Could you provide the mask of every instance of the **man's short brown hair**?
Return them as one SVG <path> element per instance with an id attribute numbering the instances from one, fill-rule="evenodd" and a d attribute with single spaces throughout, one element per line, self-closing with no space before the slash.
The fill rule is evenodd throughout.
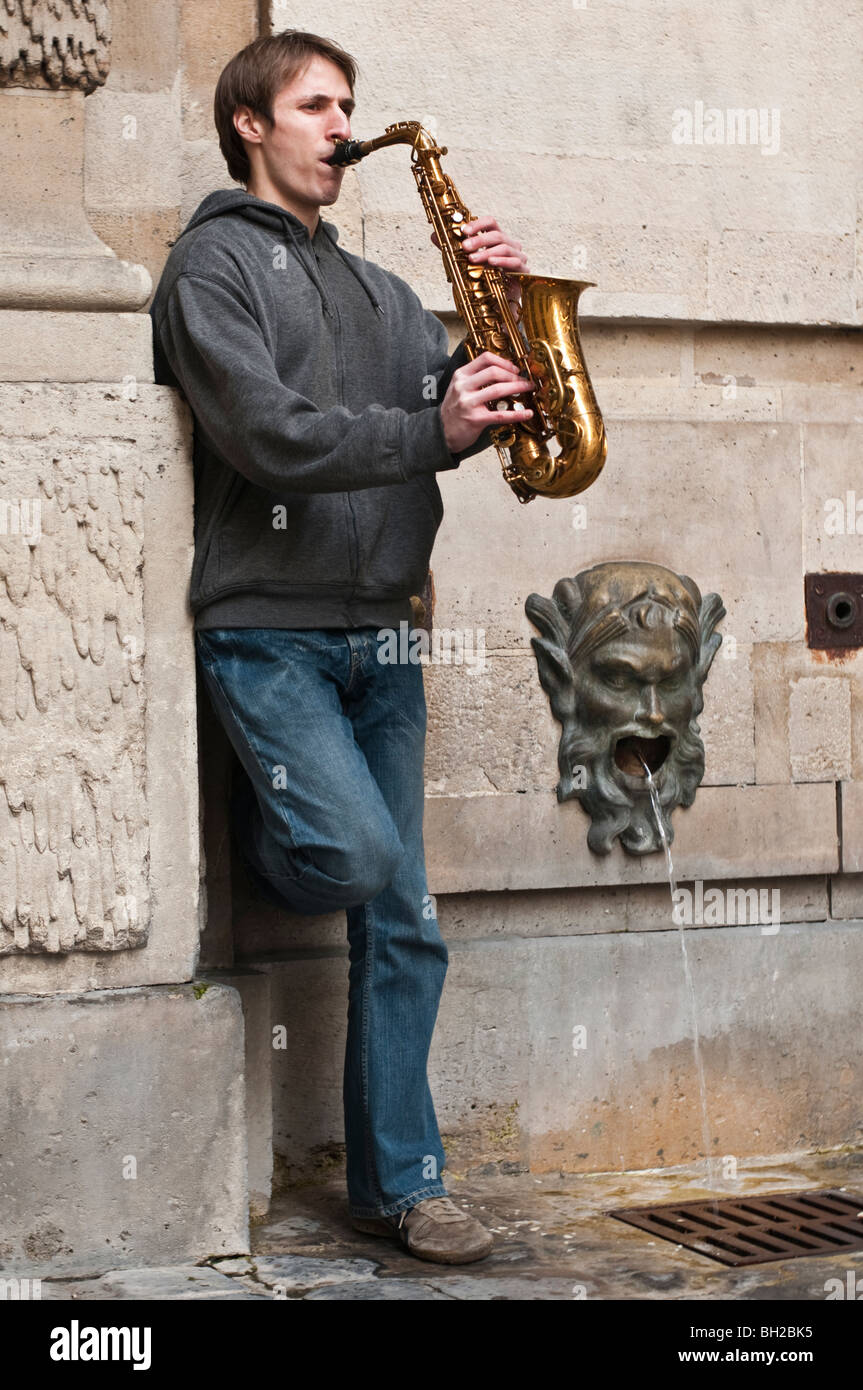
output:
<path id="1" fill-rule="evenodd" d="M 316 54 L 326 58 L 342 68 L 353 95 L 358 66 L 353 57 L 332 41 L 312 33 L 298 30 L 286 30 L 278 34 L 259 37 L 233 56 L 220 75 L 214 96 L 214 116 L 221 152 L 226 160 L 231 178 L 245 185 L 250 179 L 251 169 L 244 142 L 232 121 L 237 106 L 246 105 L 272 125 L 274 98 Z"/>

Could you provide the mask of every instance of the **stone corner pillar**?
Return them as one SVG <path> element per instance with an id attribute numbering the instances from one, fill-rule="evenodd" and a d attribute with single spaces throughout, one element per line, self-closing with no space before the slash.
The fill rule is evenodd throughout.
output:
<path id="1" fill-rule="evenodd" d="M 104 83 L 109 71 L 110 10 L 99 0 L 7 0 L 0 18 L 0 120 L 4 181 L 8 194 L 0 209 L 0 309 L 95 310 L 137 310 L 149 296 L 152 281 L 145 267 L 121 260 L 98 237 L 85 216 L 83 189 L 85 96 Z"/>
<path id="2" fill-rule="evenodd" d="M 248 1172 L 244 1110 L 244 1014 L 237 989 L 193 985 L 200 949 L 200 854 L 195 653 L 187 593 L 194 549 L 191 418 L 178 392 L 153 383 L 151 321 L 140 309 L 151 290 L 147 270 L 121 260 L 101 242 L 86 219 L 83 194 L 83 103 L 108 72 L 109 10 L 101 0 L 0 0 L 0 144 L 6 193 L 0 213 L 0 1076 L 0 1213 L 0 1274 L 24 1279 L 201 1258 L 248 1249 Z"/>

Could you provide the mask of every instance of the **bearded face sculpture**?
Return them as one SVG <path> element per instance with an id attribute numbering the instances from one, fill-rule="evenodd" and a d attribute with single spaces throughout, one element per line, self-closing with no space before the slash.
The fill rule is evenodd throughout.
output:
<path id="1" fill-rule="evenodd" d="M 551 600 L 532 593 L 524 603 L 527 616 L 543 637 L 531 639 L 542 684 L 560 726 L 558 801 L 577 798 L 592 819 L 587 842 L 593 852 L 608 854 L 616 836 L 627 851 L 640 855 L 662 848 L 662 839 L 650 798 L 650 779 L 654 785 L 660 820 L 669 845 L 674 837 L 669 817 L 677 805 L 690 806 L 704 774 L 704 748 L 696 720 L 703 707 L 702 687 L 722 637 L 714 630 L 726 612 L 717 594 L 702 595 L 693 581 L 656 564 L 624 561 L 599 565 L 556 583 Z"/>

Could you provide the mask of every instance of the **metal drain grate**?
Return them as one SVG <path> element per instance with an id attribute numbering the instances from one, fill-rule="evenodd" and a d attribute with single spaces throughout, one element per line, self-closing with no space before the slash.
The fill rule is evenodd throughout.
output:
<path id="1" fill-rule="evenodd" d="M 812 1255 L 863 1251 L 863 1195 L 834 1188 L 830 1190 L 764 1194 L 751 1198 L 723 1199 L 612 1210 L 605 1214 L 728 1265 L 737 1266 Z"/>

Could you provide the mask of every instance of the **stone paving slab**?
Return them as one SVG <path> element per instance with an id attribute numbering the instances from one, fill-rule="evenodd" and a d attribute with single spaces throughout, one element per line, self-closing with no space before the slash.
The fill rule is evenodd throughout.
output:
<path id="1" fill-rule="evenodd" d="M 415 1258 L 396 1241 L 355 1232 L 349 1223 L 343 1177 L 291 1189 L 276 1197 L 268 1220 L 254 1227 L 251 1256 L 214 1260 L 211 1265 L 109 1271 L 93 1281 L 43 1281 L 43 1298 L 108 1299 L 244 1299 L 277 1298 L 334 1301 L 473 1301 L 648 1300 L 826 1301 L 831 1280 L 845 1281 L 848 1270 L 863 1282 L 863 1252 L 777 1261 L 734 1269 L 621 1222 L 607 1214 L 618 1208 L 720 1197 L 753 1197 L 759 1193 L 838 1187 L 863 1193 L 863 1151 L 843 1151 L 817 1155 L 799 1154 L 740 1163 L 735 1180 L 712 1179 L 708 1186 L 702 1169 L 668 1169 L 637 1173 L 563 1175 L 479 1171 L 444 1174 L 454 1200 L 494 1231 L 496 1246 L 488 1258 L 468 1266 L 446 1267 Z"/>
<path id="2" fill-rule="evenodd" d="M 126 1300 L 147 1301 L 217 1299 L 241 1300 L 256 1299 L 267 1296 L 268 1292 L 264 1287 L 253 1291 L 228 1275 L 210 1267 L 191 1264 L 185 1265 L 109 1271 L 98 1279 L 75 1281 L 43 1280 L 42 1285 L 42 1299 L 54 1299 L 99 1301 Z"/>

